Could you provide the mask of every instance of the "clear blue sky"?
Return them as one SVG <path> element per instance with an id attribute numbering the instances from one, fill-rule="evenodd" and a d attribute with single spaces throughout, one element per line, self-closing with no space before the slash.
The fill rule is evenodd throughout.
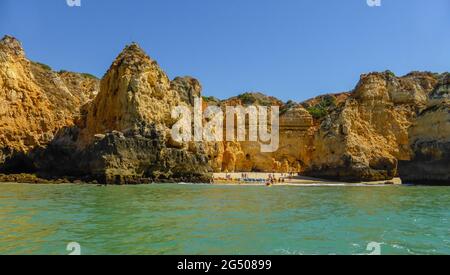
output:
<path id="1" fill-rule="evenodd" d="M 69 8 L 64 0 L 0 0 L 0 35 L 9 34 L 21 39 L 30 59 L 46 63 L 57 70 L 62 69 L 91 73 L 101 77 L 124 46 L 132 41 L 138 42 L 152 58 L 157 60 L 171 78 L 181 75 L 191 75 L 199 79 L 204 87 L 204 94 L 225 98 L 247 91 L 259 91 L 276 96 L 284 100 L 293 99 L 299 101 L 324 93 L 350 90 L 355 86 L 361 73 L 390 69 L 400 76 L 412 70 L 450 71 L 450 0 L 382 0 L 382 7 L 370 8 L 364 0 L 82 0 L 81 8 Z"/>

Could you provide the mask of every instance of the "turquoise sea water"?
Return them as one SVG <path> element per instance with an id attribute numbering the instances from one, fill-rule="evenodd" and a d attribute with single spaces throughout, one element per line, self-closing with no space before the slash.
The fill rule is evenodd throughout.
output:
<path id="1" fill-rule="evenodd" d="M 5 184 L 0 186 L 0 254 L 68 254 L 66 247 L 69 242 L 79 242 L 82 254 L 288 254 L 364 254 L 369 243 L 374 242 L 381 243 L 381 254 L 450 254 L 450 187 L 407 187 L 401 186 L 377 187 L 261 187 L 170 185 L 124 186 L 101 187 L 82 185 L 37 185 Z"/>

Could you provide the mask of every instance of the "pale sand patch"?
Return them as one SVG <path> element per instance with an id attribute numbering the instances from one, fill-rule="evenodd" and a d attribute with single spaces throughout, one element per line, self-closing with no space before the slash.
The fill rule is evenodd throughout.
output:
<path id="1" fill-rule="evenodd" d="M 319 185 L 317 186 L 323 185 L 334 186 L 349 185 L 353 186 L 364 185 L 384 185 L 388 182 L 394 185 L 401 185 L 402 183 L 401 178 L 395 178 L 392 180 L 365 182 L 354 183 L 346 182 L 341 182 L 322 179 L 300 176 L 298 176 L 295 174 L 290 175 L 289 173 L 255 173 L 251 173 L 214 173 L 214 184 L 219 185 L 247 185 L 251 186 L 258 185 L 264 185 L 268 180 L 270 175 L 274 176 L 277 181 L 273 184 L 277 186 L 308 185 Z M 242 180 L 243 174 L 245 174 L 247 178 L 254 179 L 265 180 L 262 182 L 246 182 Z M 284 179 L 284 182 L 279 182 L 278 183 L 279 179 Z"/>

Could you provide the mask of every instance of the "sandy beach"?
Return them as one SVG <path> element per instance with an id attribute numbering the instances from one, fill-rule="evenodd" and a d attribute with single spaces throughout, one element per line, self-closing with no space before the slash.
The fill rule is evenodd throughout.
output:
<path id="1" fill-rule="evenodd" d="M 401 185 L 402 183 L 401 178 L 394 178 L 393 180 L 387 181 L 357 182 L 342 182 L 322 179 L 300 176 L 295 173 L 291 174 L 287 173 L 214 173 L 213 177 L 214 179 L 213 185 L 236 185 L 253 186 L 266 185 L 270 178 L 273 178 L 273 186 L 344 186 L 348 185 L 353 186 L 369 186 L 392 185 Z"/>

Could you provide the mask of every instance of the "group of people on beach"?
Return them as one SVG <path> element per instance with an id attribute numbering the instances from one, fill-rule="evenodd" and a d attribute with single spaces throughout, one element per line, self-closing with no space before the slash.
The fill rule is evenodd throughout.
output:
<path id="1" fill-rule="evenodd" d="M 275 175 L 276 174 L 269 174 L 268 178 L 268 182 L 266 183 L 269 183 L 273 185 L 273 184 L 278 183 L 283 183 L 285 182 L 285 178 L 283 173 L 278 179 L 277 179 Z"/>
<path id="2" fill-rule="evenodd" d="M 282 173 L 278 175 L 274 173 L 266 174 L 267 178 L 265 179 L 259 178 L 261 179 L 252 178 L 251 174 L 249 173 L 242 173 L 241 172 L 240 177 L 233 177 L 233 173 L 226 173 L 222 177 L 218 178 L 214 178 L 211 180 L 211 184 L 213 184 L 217 181 L 222 181 L 229 182 L 236 181 L 243 182 L 241 181 L 247 182 L 260 181 L 264 182 L 265 181 L 267 185 L 272 185 L 278 183 L 285 183 L 286 179 L 291 179 L 298 174 L 294 173 L 290 172 L 291 173 Z M 278 178 L 276 177 L 279 176 Z"/>

